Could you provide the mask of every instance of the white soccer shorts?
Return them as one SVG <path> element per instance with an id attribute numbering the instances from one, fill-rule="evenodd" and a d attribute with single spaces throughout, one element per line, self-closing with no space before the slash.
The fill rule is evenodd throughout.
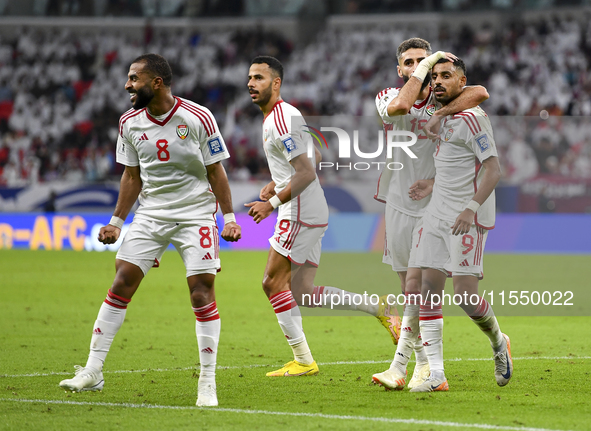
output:
<path id="1" fill-rule="evenodd" d="M 271 247 L 280 254 L 288 258 L 294 264 L 300 266 L 308 263 L 314 266 L 318 267 L 321 255 L 321 242 L 327 227 L 308 227 L 296 221 L 282 219 L 277 221 L 273 235 L 269 240 Z"/>
<path id="2" fill-rule="evenodd" d="M 408 264 L 411 258 L 411 248 L 412 244 L 417 242 L 413 235 L 419 235 L 415 232 L 421 224 L 421 217 L 416 217 L 405 214 L 397 210 L 386 204 L 385 217 L 385 239 L 384 252 L 382 262 L 391 265 L 392 269 L 397 272 L 403 272 L 408 270 L 408 267 L 416 267 Z"/>
<path id="3" fill-rule="evenodd" d="M 153 265 L 155 258 L 159 260 L 170 243 L 174 245 L 181 256 L 186 268 L 186 277 L 204 273 L 216 274 L 220 268 L 218 227 L 214 224 L 185 225 L 172 222 L 164 222 L 135 217 L 129 229 L 117 254 L 117 259 L 121 259 L 136 265 L 146 274 Z"/>
<path id="4" fill-rule="evenodd" d="M 422 227 L 418 231 L 418 238 L 415 244 L 416 250 L 415 261 L 416 265 L 422 268 L 430 268 L 437 269 L 447 274 L 451 273 L 452 276 L 461 275 L 470 275 L 483 278 L 483 253 L 488 231 L 473 224 L 468 233 L 463 235 L 453 235 L 451 227 L 455 223 L 436 218 L 430 214 L 424 214 Z"/>

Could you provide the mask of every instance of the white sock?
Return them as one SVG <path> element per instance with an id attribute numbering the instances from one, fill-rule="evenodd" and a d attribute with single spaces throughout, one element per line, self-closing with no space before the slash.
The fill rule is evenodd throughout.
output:
<path id="1" fill-rule="evenodd" d="M 295 302 L 291 291 L 284 291 L 270 297 L 269 300 L 274 309 L 279 324 L 289 344 L 293 351 L 295 360 L 303 364 L 310 364 L 314 361 L 304 334 L 301 323 L 301 314 L 299 308 Z"/>
<path id="2" fill-rule="evenodd" d="M 497 352 L 504 346 L 504 339 L 497 320 L 492 308 L 484 298 L 481 298 L 480 302 L 477 308 L 470 317 L 475 324 L 480 328 L 485 335 L 489 338 L 494 351 Z"/>
<path id="3" fill-rule="evenodd" d="M 405 376 L 408 362 L 416 344 L 417 339 L 420 333 L 419 326 L 419 304 L 408 304 L 409 298 L 407 297 L 401 324 L 401 331 L 395 355 L 390 367 L 391 370 L 395 369 Z"/>
<path id="4" fill-rule="evenodd" d="M 377 317 L 379 306 L 379 302 L 375 300 L 376 304 L 372 304 L 369 295 L 363 295 L 343 290 L 335 287 L 327 286 L 315 286 L 311 304 L 312 307 L 317 306 L 340 310 L 361 311 Z M 308 301 L 304 301 L 304 305 L 308 306 Z"/>
<path id="5" fill-rule="evenodd" d="M 115 336 L 122 325 L 125 317 L 127 306 L 131 300 L 114 294 L 109 290 L 106 298 L 101 306 L 93 328 L 93 333 L 91 339 L 89 356 L 85 367 L 93 368 L 98 371 L 102 371 L 103 365 Z"/>
<path id="6" fill-rule="evenodd" d="M 441 306 L 431 306 L 431 302 L 427 301 L 420 307 L 420 317 L 419 324 L 424 348 L 430 367 L 432 377 L 440 379 L 445 378 L 443 360 L 443 346 L 442 342 L 443 322 L 442 311 Z"/>
<path id="7" fill-rule="evenodd" d="M 415 344 L 414 350 L 416 363 L 417 365 L 422 366 L 426 364 L 428 364 L 428 359 L 426 353 L 424 349 L 423 342 L 422 338 L 420 334 L 420 330 L 419 329 L 419 334 Z"/>
<path id="8" fill-rule="evenodd" d="M 197 308 L 192 308 L 196 317 L 196 334 L 199 352 L 200 368 L 200 382 L 206 381 L 211 383 L 215 383 L 216 364 L 218 347 L 220 334 L 221 322 L 218 312 L 216 303 L 215 301 L 205 306 Z"/>

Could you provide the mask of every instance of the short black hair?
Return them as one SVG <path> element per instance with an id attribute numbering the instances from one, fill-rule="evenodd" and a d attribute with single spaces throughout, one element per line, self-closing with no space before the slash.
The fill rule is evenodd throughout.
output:
<path id="1" fill-rule="evenodd" d="M 273 57 L 269 56 L 257 56 L 252 60 L 251 64 L 267 64 L 272 71 L 283 81 L 283 66 L 280 61 Z"/>
<path id="2" fill-rule="evenodd" d="M 397 50 L 397 60 L 399 60 L 402 54 L 410 49 L 424 49 L 429 56 L 432 52 L 432 50 L 429 42 L 421 38 L 411 38 L 402 42 L 399 46 Z"/>
<path id="3" fill-rule="evenodd" d="M 461 58 L 458 57 L 452 64 L 458 69 L 461 69 L 464 75 L 466 76 L 466 66 L 464 62 Z M 438 60 L 436 64 L 450 62 L 447 58 L 443 58 Z"/>
<path id="4" fill-rule="evenodd" d="M 165 58 L 157 54 L 150 53 L 141 55 L 135 59 L 132 63 L 139 63 L 141 62 L 145 64 L 145 70 L 149 71 L 155 77 L 159 77 L 162 79 L 164 86 L 170 87 L 172 80 L 172 70 L 169 64 Z"/>

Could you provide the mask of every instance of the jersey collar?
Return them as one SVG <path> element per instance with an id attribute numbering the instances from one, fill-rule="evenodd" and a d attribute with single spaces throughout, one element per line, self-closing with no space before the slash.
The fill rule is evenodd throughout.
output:
<path id="1" fill-rule="evenodd" d="M 276 106 L 283 102 L 283 100 L 281 99 L 277 101 L 276 102 L 273 107 L 269 112 L 267 115 L 266 114 L 263 121 L 265 121 L 268 116 L 272 113 Z"/>
<path id="2" fill-rule="evenodd" d="M 172 117 L 180 106 L 180 100 L 177 96 L 172 96 L 174 97 L 176 101 L 175 105 L 168 115 L 164 120 L 160 121 L 151 116 L 147 109 L 146 110 L 146 114 L 148 119 L 152 122 L 160 126 L 165 126 Z"/>
<path id="3" fill-rule="evenodd" d="M 429 88 L 429 92 L 426 98 L 421 102 L 417 104 L 415 104 L 412 106 L 416 109 L 421 109 L 426 104 L 429 99 L 431 95 L 432 90 L 430 86 Z"/>

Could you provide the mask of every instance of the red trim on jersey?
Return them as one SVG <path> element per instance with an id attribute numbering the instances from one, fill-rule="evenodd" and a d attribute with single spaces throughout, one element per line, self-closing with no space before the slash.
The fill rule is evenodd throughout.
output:
<path id="1" fill-rule="evenodd" d="M 478 119 L 473 112 L 463 112 L 472 122 L 476 131 L 476 133 L 480 133 L 482 129 L 481 128 Z"/>
<path id="2" fill-rule="evenodd" d="M 278 100 L 274 105 L 267 115 L 264 116 L 264 118 L 263 122 L 265 121 L 267 117 L 271 114 L 277 105 L 283 102 L 283 100 Z"/>
<path id="3" fill-rule="evenodd" d="M 280 104 L 277 104 L 275 108 L 274 109 L 275 113 L 274 118 L 276 126 L 281 136 L 288 133 L 288 129 L 285 120 L 282 108 Z"/>
<path id="4" fill-rule="evenodd" d="M 420 109 L 424 106 L 425 106 L 430 97 L 432 91 L 430 87 L 429 89 L 429 92 L 427 96 L 423 101 L 418 104 L 413 104 L 413 107 L 416 109 Z"/>
<path id="5" fill-rule="evenodd" d="M 210 136 L 216 132 L 214 119 L 210 115 L 210 114 L 196 106 L 190 105 L 187 103 L 181 101 L 181 106 L 191 113 L 195 115 L 199 118 L 205 129 L 208 136 Z"/>
<path id="6" fill-rule="evenodd" d="M 475 174 L 473 182 L 474 186 L 474 191 L 476 194 L 477 190 L 477 179 L 479 172 L 483 166 L 479 159 L 475 156 Z M 475 225 L 481 228 L 486 230 L 490 230 L 494 229 L 495 225 L 491 227 L 489 227 L 479 224 L 477 216 L 477 213 L 475 213 L 474 221 Z"/>
<path id="7" fill-rule="evenodd" d="M 120 117 L 119 126 L 119 133 L 122 138 L 123 136 L 123 126 L 127 120 L 141 113 L 146 109 L 144 108 L 138 111 L 137 111 L 133 109 L 129 110 Z"/>
<path id="8" fill-rule="evenodd" d="M 301 206 L 300 199 L 300 195 L 298 195 L 297 198 L 298 209 L 297 216 L 297 221 L 301 224 L 307 227 L 315 228 L 318 227 L 324 227 L 328 225 L 328 223 L 323 224 L 319 224 L 315 225 L 306 223 L 301 220 L 300 217 L 300 212 Z"/>
<path id="9" fill-rule="evenodd" d="M 160 121 L 151 116 L 147 110 L 146 111 L 147 118 L 152 122 L 157 125 L 162 126 L 166 125 L 181 105 L 181 100 L 176 97 L 173 98 L 176 100 L 176 103 L 169 115 L 162 121 Z"/>

